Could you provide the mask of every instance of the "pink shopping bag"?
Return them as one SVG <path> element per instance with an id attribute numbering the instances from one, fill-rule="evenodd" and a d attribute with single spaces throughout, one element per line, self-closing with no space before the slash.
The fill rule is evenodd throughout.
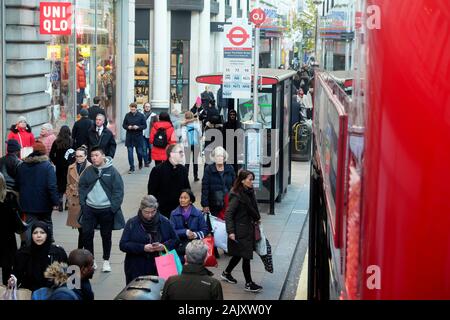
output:
<path id="1" fill-rule="evenodd" d="M 166 254 L 162 255 L 159 256 L 155 258 L 156 267 L 158 272 L 158 276 L 165 279 L 166 281 L 170 276 L 177 275 L 178 275 L 178 272 L 177 267 L 173 253 L 168 253 L 167 248 L 165 248 Z"/>

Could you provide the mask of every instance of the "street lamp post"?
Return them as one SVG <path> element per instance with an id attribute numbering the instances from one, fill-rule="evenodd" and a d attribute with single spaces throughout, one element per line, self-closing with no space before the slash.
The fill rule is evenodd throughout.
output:
<path id="1" fill-rule="evenodd" d="M 319 60 L 317 56 L 317 51 L 318 33 L 318 24 L 319 8 L 318 6 L 323 3 L 323 0 L 314 0 L 313 2 L 316 6 L 317 10 L 316 15 L 316 24 L 315 41 L 315 58 L 318 63 Z"/>

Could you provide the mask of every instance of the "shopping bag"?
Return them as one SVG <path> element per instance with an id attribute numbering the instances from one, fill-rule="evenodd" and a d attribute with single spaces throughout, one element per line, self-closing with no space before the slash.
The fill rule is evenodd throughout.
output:
<path id="1" fill-rule="evenodd" d="M 220 211 L 217 216 L 218 218 L 224 220 L 225 218 L 226 209 L 228 208 L 229 199 L 229 195 L 227 192 L 224 197 L 224 205 L 222 209 Z"/>
<path id="2" fill-rule="evenodd" d="M 267 272 L 273 273 L 273 262 L 272 257 L 271 246 L 267 238 L 266 239 L 267 254 L 263 256 L 260 256 L 261 259 Z"/>
<path id="3" fill-rule="evenodd" d="M 205 260 L 204 265 L 206 267 L 217 267 L 218 265 L 217 259 L 216 258 L 214 254 L 214 237 L 212 236 L 208 236 L 202 239 L 202 240 L 204 243 L 208 248 L 207 252 L 207 256 Z"/>
<path id="4" fill-rule="evenodd" d="M 0 300 L 30 300 L 31 298 L 31 291 L 27 289 L 18 289 L 17 286 L 17 279 L 14 275 L 13 277 L 12 275 L 11 280 L 8 281 L 8 286 L 0 285 Z"/>
<path id="5" fill-rule="evenodd" d="M 176 252 L 169 252 L 166 247 L 165 245 L 164 248 L 166 252 L 165 254 L 161 253 L 160 252 L 160 256 L 156 257 L 155 260 L 156 267 L 158 272 L 158 276 L 167 280 L 170 276 L 177 275 L 179 274 L 176 259 L 179 258 Z M 180 260 L 180 264 L 181 266 L 181 262 Z M 171 250 L 174 251 L 176 250 Z"/>
<path id="6" fill-rule="evenodd" d="M 222 220 L 209 214 L 208 214 L 211 224 L 212 232 L 214 236 L 214 238 L 215 246 L 222 249 L 227 252 L 227 240 L 228 236 L 226 230 L 225 221 Z"/>
<path id="7" fill-rule="evenodd" d="M 263 256 L 267 255 L 267 246 L 266 237 L 262 224 L 259 225 L 261 238 L 259 241 L 256 241 L 256 246 L 255 250 L 256 252 L 259 256 Z"/>

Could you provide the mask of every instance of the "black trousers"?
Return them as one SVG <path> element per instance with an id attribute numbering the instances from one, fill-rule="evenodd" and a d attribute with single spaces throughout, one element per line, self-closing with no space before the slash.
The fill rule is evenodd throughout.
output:
<path id="1" fill-rule="evenodd" d="M 103 250 L 103 260 L 109 260 L 111 251 L 112 243 L 112 231 L 114 224 L 114 214 L 110 208 L 102 209 L 95 209 L 90 207 L 86 205 L 86 209 L 83 213 L 82 230 L 83 238 L 83 242 L 84 248 L 88 250 L 94 255 L 94 245 L 93 243 L 95 231 L 95 228 L 99 223 L 100 227 L 100 232 L 102 240 Z"/>
<path id="2" fill-rule="evenodd" d="M 231 273 L 233 269 L 237 266 L 241 259 L 243 259 L 242 268 L 244 275 L 246 283 L 248 283 L 252 282 L 250 264 L 250 259 L 247 259 L 239 257 L 233 256 L 228 265 L 225 271 L 227 274 Z"/>
<path id="3" fill-rule="evenodd" d="M 198 160 L 199 150 L 200 152 L 198 145 L 196 148 L 193 144 L 189 149 L 189 147 L 185 148 L 186 163 L 185 166 L 189 176 L 189 171 L 191 159 L 192 157 L 194 178 L 198 178 Z"/>

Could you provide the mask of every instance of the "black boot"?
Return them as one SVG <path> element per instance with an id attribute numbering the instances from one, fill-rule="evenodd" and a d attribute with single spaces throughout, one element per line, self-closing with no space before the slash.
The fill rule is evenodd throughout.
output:
<path id="1" fill-rule="evenodd" d="M 63 204 L 62 199 L 59 203 L 58 210 L 59 212 L 63 212 Z"/>
<path id="2" fill-rule="evenodd" d="M 65 205 L 65 210 L 68 210 L 68 201 L 66 198 Z"/>

